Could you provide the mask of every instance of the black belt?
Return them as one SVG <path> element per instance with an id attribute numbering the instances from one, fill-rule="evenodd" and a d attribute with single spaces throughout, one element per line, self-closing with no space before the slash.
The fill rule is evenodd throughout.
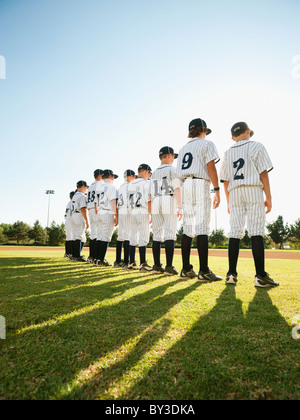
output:
<path id="1" fill-rule="evenodd" d="M 204 178 L 195 177 L 193 176 L 194 177 L 191 176 L 189 177 L 184 178 L 184 182 L 186 179 L 192 178 L 190 179 L 200 179 L 204 180 Z"/>

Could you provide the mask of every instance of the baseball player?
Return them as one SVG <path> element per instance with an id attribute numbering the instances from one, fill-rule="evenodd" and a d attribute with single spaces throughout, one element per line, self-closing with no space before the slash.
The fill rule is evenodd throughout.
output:
<path id="1" fill-rule="evenodd" d="M 67 205 L 65 213 L 65 228 L 66 236 L 65 249 L 65 253 L 64 257 L 68 258 L 72 257 L 72 246 L 73 242 L 72 225 L 71 221 L 72 211 L 71 213 L 72 205 L 72 199 L 75 193 L 76 192 L 72 191 L 69 196 L 70 200 Z"/>
<path id="2" fill-rule="evenodd" d="M 272 200 L 268 172 L 273 169 L 272 163 L 268 154 L 264 146 L 260 143 L 250 140 L 254 133 L 245 122 L 237 122 L 231 129 L 232 138 L 235 142 L 234 146 L 225 152 L 220 171 L 220 179 L 224 184 L 224 188 L 228 206 L 228 211 L 230 215 L 230 222 L 229 245 L 228 253 L 229 259 L 229 270 L 226 277 L 226 283 L 235 285 L 238 281 L 237 272 L 237 265 L 240 246 L 240 241 L 243 237 L 245 233 L 245 223 L 247 218 L 247 227 L 249 235 L 251 239 L 252 251 L 256 269 L 255 282 L 255 286 L 262 288 L 279 286 L 279 283 L 270 278 L 269 274 L 265 270 L 265 261 L 264 240 L 266 213 L 270 213 L 272 206 Z"/>
<path id="3" fill-rule="evenodd" d="M 85 241 L 86 241 L 85 229 L 89 229 L 89 224 L 88 220 L 86 204 L 86 194 L 88 187 L 87 182 L 80 180 L 77 184 L 77 189 L 72 199 L 71 211 L 72 213 L 71 219 L 72 225 L 74 243 L 73 246 L 73 260 L 85 262 L 85 258 L 81 256 L 81 251 Z"/>
<path id="4" fill-rule="evenodd" d="M 207 128 L 206 122 L 199 118 L 191 121 L 189 125 L 189 142 L 180 150 L 177 163 L 177 174 L 183 184 L 182 189 L 183 219 L 182 255 L 183 267 L 181 273 L 181 278 L 185 279 L 197 277 L 190 263 L 190 255 L 192 239 L 197 236 L 197 244 L 200 266 L 200 270 L 198 276 L 198 280 L 203 282 L 221 281 L 221 277 L 215 275 L 208 267 L 208 240 L 211 210 L 210 184 L 213 184 L 215 194 L 213 200 L 213 208 L 215 209 L 219 206 L 220 200 L 220 195 L 218 181 L 218 175 L 214 164 L 220 160 L 215 146 L 213 142 L 207 140 L 206 136 L 210 134 L 211 130 Z"/>
<path id="5" fill-rule="evenodd" d="M 159 157 L 161 161 L 161 165 L 154 171 L 151 178 L 152 219 L 153 243 L 152 247 L 154 264 L 152 272 L 158 274 L 163 273 L 167 275 L 177 275 L 178 272 L 173 265 L 173 261 L 177 231 L 177 216 L 180 221 L 182 217 L 181 190 L 181 186 L 179 178 L 176 174 L 176 170 L 172 165 L 178 154 L 175 154 L 173 148 L 166 146 L 159 151 Z M 165 242 L 166 264 L 165 270 L 162 266 L 160 258 L 161 242 Z"/>
<path id="6" fill-rule="evenodd" d="M 128 197 L 128 190 L 129 184 L 136 179 L 135 171 L 129 169 L 124 172 L 124 183 L 120 187 L 118 191 L 118 201 L 117 205 L 118 209 L 118 220 L 119 224 L 118 229 L 118 235 L 116 247 L 116 260 L 114 264 L 115 268 L 121 267 L 127 269 L 129 262 L 129 245 L 130 223 L 130 209 Z M 124 248 L 124 260 L 121 259 L 122 251 L 123 246 Z"/>
<path id="7" fill-rule="evenodd" d="M 146 251 L 150 236 L 151 210 L 150 185 L 149 179 L 151 176 L 152 171 L 149 165 L 145 164 L 141 164 L 138 169 L 138 176 L 128 187 L 128 197 L 131 214 L 131 220 L 130 243 L 129 251 L 130 257 L 130 263 L 127 269 L 138 269 L 142 272 L 152 271 L 152 267 L 147 264 L 146 257 Z M 136 246 L 139 246 L 140 266 L 138 267 L 135 261 Z"/>
<path id="8" fill-rule="evenodd" d="M 95 209 L 96 189 L 103 183 L 102 178 L 103 171 L 100 169 L 96 169 L 94 172 L 94 177 L 95 181 L 89 186 L 86 199 L 90 225 L 90 231 L 91 229 L 90 235 L 89 256 L 86 262 L 93 263 L 96 258 L 95 251 L 97 236 L 97 225 Z"/>
<path id="9" fill-rule="evenodd" d="M 109 243 L 112 238 L 114 227 L 118 225 L 117 195 L 117 190 L 113 184 L 114 180 L 118 178 L 118 175 L 115 175 L 112 170 L 107 169 L 103 171 L 102 178 L 104 182 L 97 185 L 96 190 L 95 213 L 96 211 L 97 229 L 96 254 L 96 261 L 94 264 L 98 266 L 112 266 L 112 264 L 106 261 L 105 258 Z"/>

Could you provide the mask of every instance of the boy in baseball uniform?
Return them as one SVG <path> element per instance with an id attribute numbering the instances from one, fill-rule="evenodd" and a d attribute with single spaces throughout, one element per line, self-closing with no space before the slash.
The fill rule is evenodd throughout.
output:
<path id="1" fill-rule="evenodd" d="M 159 151 L 159 157 L 161 161 L 161 165 L 154 171 L 151 177 L 151 182 L 152 218 L 153 244 L 152 247 L 154 262 L 152 272 L 158 274 L 173 275 L 177 275 L 178 272 L 173 265 L 173 261 L 177 231 L 177 216 L 181 221 L 182 215 L 182 211 L 180 181 L 176 174 L 176 170 L 172 165 L 178 154 L 175 154 L 173 148 L 166 146 Z M 165 246 L 166 260 L 166 266 L 163 270 L 160 259 L 161 245 L 164 241 Z"/>
<path id="2" fill-rule="evenodd" d="M 200 268 L 198 276 L 198 280 L 202 282 L 211 282 L 221 280 L 221 277 L 215 275 L 208 267 L 208 240 L 211 211 L 211 199 L 210 195 L 211 183 L 213 184 L 215 194 L 213 200 L 213 208 L 215 209 L 219 206 L 220 198 L 218 179 L 215 163 L 219 161 L 218 153 L 214 143 L 206 139 L 206 136 L 210 134 L 211 130 L 207 128 L 206 122 L 199 118 L 190 122 L 189 127 L 189 142 L 180 150 L 177 163 L 177 174 L 183 184 L 182 189 L 183 219 L 182 257 L 183 265 L 181 273 L 181 278 L 186 279 L 197 277 L 190 263 L 190 255 L 192 239 L 197 236 L 197 247 L 199 258 Z"/>
<path id="3" fill-rule="evenodd" d="M 138 169 L 138 178 L 133 181 L 128 187 L 128 197 L 131 214 L 130 247 L 129 246 L 130 261 L 128 269 L 138 269 L 142 272 L 152 271 L 152 267 L 147 264 L 146 257 L 146 251 L 150 236 L 151 210 L 150 185 L 149 179 L 151 176 L 152 171 L 149 165 L 145 164 L 141 164 Z M 136 246 L 139 246 L 140 266 L 138 267 L 135 261 Z"/>
<path id="4" fill-rule="evenodd" d="M 89 256 L 86 262 L 93 263 L 96 258 L 95 251 L 97 236 L 97 225 L 95 209 L 96 189 L 103 183 L 102 178 L 103 171 L 100 169 L 96 169 L 94 172 L 94 177 L 95 181 L 89 186 L 86 197 L 88 214 L 89 218 L 90 226 L 90 235 Z"/>
<path id="5" fill-rule="evenodd" d="M 117 205 L 118 209 L 118 235 L 116 247 L 116 260 L 114 264 L 115 269 L 116 268 L 120 267 L 124 268 L 128 268 L 129 260 L 129 246 L 130 224 L 131 226 L 130 217 L 130 209 L 128 197 L 128 190 L 129 184 L 133 182 L 136 178 L 135 172 L 129 169 L 124 172 L 124 183 L 120 187 L 118 191 L 118 201 Z M 123 247 L 124 249 L 124 260 L 122 261 L 121 257 Z"/>
<path id="6" fill-rule="evenodd" d="M 85 258 L 81 256 L 81 251 L 83 246 L 86 239 L 85 230 L 89 228 L 89 224 L 88 220 L 86 204 L 86 194 L 88 187 L 87 182 L 80 180 L 77 184 L 77 189 L 72 199 L 72 203 L 71 207 L 72 215 L 71 217 L 74 243 L 73 246 L 73 261 L 86 262 Z"/>
<path id="7" fill-rule="evenodd" d="M 224 188 L 228 206 L 228 211 L 230 215 L 230 226 L 228 256 L 229 258 L 229 269 L 226 278 L 226 284 L 236 284 L 238 280 L 237 273 L 237 265 L 240 246 L 240 241 L 243 237 L 245 233 L 245 224 L 247 218 L 247 227 L 251 242 L 253 256 L 256 270 L 255 281 L 255 286 L 263 288 L 279 286 L 279 283 L 270 278 L 269 274 L 265 270 L 265 258 L 264 241 L 266 213 L 270 213 L 272 206 L 272 200 L 268 172 L 273 169 L 272 163 L 268 154 L 264 146 L 260 143 L 250 140 L 254 133 L 244 121 L 234 124 L 231 130 L 232 138 L 235 144 L 229 149 L 225 153 L 220 172 L 220 179 L 224 184 Z"/>
<path id="8" fill-rule="evenodd" d="M 65 213 L 65 228 L 66 236 L 65 249 L 65 253 L 64 257 L 68 258 L 72 257 L 72 246 L 73 242 L 72 225 L 71 219 L 72 213 L 71 211 L 72 207 L 72 199 L 75 193 L 76 192 L 72 191 L 69 196 L 70 200 L 67 205 Z"/>
<path id="9" fill-rule="evenodd" d="M 97 185 L 96 191 L 95 212 L 96 212 L 97 228 L 96 255 L 96 260 L 95 265 L 100 266 L 112 266 L 112 264 L 106 261 L 105 258 L 108 247 L 113 235 L 114 227 L 118 225 L 117 195 L 117 189 L 113 184 L 114 180 L 118 178 L 118 175 L 115 175 L 112 170 L 107 169 L 103 171 L 102 178 L 104 182 Z"/>

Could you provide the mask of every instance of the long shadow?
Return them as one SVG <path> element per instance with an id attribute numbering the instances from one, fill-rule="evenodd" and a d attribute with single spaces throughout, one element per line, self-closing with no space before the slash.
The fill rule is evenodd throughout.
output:
<path id="1" fill-rule="evenodd" d="M 53 325 L 35 329 L 31 329 L 21 334 L 14 335 L 14 331 L 9 329 L 7 339 L 1 350 L 5 364 L 1 370 L 3 375 L 0 382 L 0 397 L 4 395 L 6 399 L 17 398 L 45 399 L 59 397 L 59 391 L 70 381 L 77 376 L 78 372 L 87 368 L 100 358 L 116 350 L 129 341 L 142 334 L 188 294 L 199 287 L 199 283 L 186 283 L 184 288 L 166 294 L 169 288 L 181 283 L 180 279 L 163 278 L 161 282 L 156 283 L 153 287 L 136 295 L 125 298 L 114 304 L 98 307 L 87 312 L 81 311 Z M 61 294 L 61 301 L 56 297 L 52 302 L 50 298 L 46 307 L 42 306 L 47 302 L 38 299 L 35 307 L 30 299 L 28 303 L 28 310 L 34 312 L 40 310 L 39 319 L 49 315 L 51 303 L 66 305 L 69 299 L 78 300 L 78 305 L 72 302 L 71 307 L 81 307 L 99 300 L 99 296 L 87 296 L 81 292 L 75 298 L 67 291 Z M 120 279 L 120 285 L 116 287 L 116 281 L 111 281 L 109 286 L 103 285 L 97 286 L 103 295 L 110 298 L 116 294 L 155 280 L 155 276 L 139 276 L 135 274 L 126 282 Z M 106 388 L 110 374 L 115 378 L 127 369 L 125 365 L 120 365 L 117 375 L 108 367 L 108 373 L 102 387 Z M 132 364 L 149 348 L 147 341 L 143 340 L 143 344 L 135 356 L 134 351 L 131 356 Z M 153 336 L 152 343 L 163 335 L 167 326 L 163 324 Z M 30 311 L 28 317 L 22 320 L 22 324 L 29 325 L 35 320 Z M 98 390 L 94 390 L 87 386 L 87 391 L 92 396 L 98 394 Z M 17 389 L 10 384 L 21 384 Z M 65 312 L 72 312 L 63 307 Z M 14 314 L 17 323 L 17 313 Z M 23 305 L 20 309 L 25 310 Z"/>
<path id="2" fill-rule="evenodd" d="M 140 394 L 145 399 L 180 400 L 236 399 L 299 399 L 300 395 L 299 344 L 291 339 L 291 328 L 273 304 L 267 290 L 257 290 L 254 299 L 250 304 L 245 316 L 242 310 L 242 302 L 236 298 L 235 289 L 228 286 L 221 294 L 215 307 L 205 316 L 200 318 L 189 332 L 168 351 L 145 377 L 134 385 L 127 394 L 123 395 L 123 399 L 136 399 Z"/>

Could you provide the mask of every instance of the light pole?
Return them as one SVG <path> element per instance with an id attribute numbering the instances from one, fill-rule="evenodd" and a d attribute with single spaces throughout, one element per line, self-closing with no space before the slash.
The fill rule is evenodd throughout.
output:
<path id="1" fill-rule="evenodd" d="M 47 229 L 49 226 L 49 222 L 50 206 L 50 199 L 51 195 L 55 194 L 56 193 L 52 190 L 46 190 L 46 193 L 45 194 L 49 196 L 48 205 L 48 210 L 47 225 Z"/>

